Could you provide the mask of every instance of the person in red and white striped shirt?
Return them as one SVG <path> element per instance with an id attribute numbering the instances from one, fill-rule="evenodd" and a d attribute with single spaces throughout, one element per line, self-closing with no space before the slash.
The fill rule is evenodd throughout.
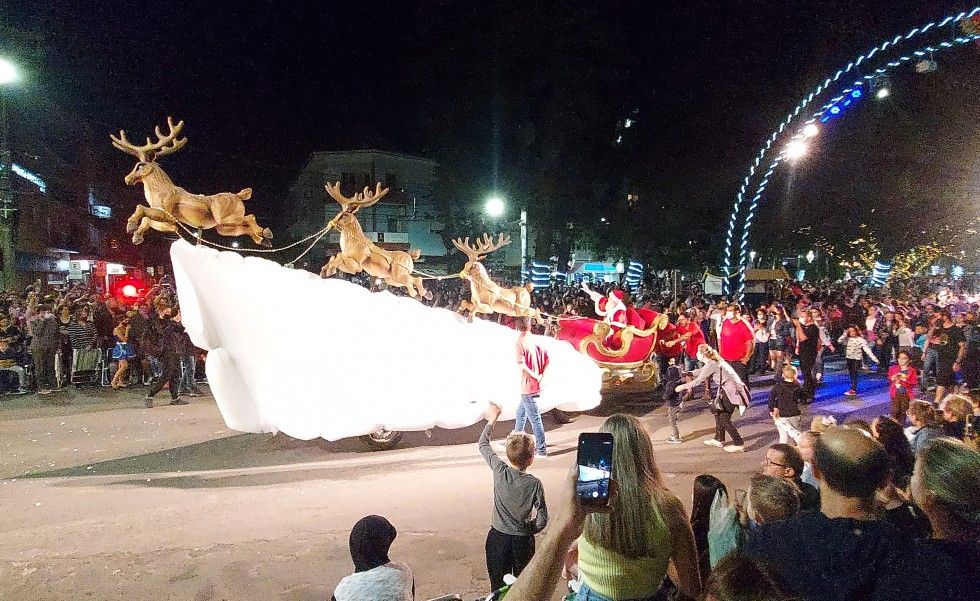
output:
<path id="1" fill-rule="evenodd" d="M 520 332 L 516 343 L 517 362 L 521 367 L 521 402 L 517 410 L 515 421 L 515 432 L 523 432 L 527 421 L 530 421 L 535 440 L 535 457 L 547 457 L 547 452 L 544 428 L 537 404 L 537 399 L 541 389 L 541 382 L 549 361 L 547 351 L 535 342 L 531 334 L 531 322 L 529 318 L 523 317 L 517 321 L 517 327 Z"/>

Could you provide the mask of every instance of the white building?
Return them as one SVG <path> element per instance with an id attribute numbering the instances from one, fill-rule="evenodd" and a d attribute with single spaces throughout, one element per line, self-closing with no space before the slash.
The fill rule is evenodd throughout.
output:
<path id="1" fill-rule="evenodd" d="M 299 210 L 299 217 L 289 229 L 293 238 L 300 238 L 320 229 L 339 212 L 339 206 L 325 191 L 324 184 L 340 182 L 343 195 L 350 196 L 367 186 L 373 190 L 377 181 L 389 188 L 388 194 L 376 204 L 358 211 L 357 216 L 366 235 L 382 247 L 394 250 L 420 249 L 422 253 L 421 263 L 430 258 L 446 256 L 447 249 L 440 235 L 444 225 L 437 219 L 437 210 L 433 192 L 438 164 L 428 159 L 404 154 L 375 150 L 314 152 L 290 188 L 289 199 Z M 320 246 L 311 253 L 311 265 L 336 251 L 340 236 L 332 232 Z"/>

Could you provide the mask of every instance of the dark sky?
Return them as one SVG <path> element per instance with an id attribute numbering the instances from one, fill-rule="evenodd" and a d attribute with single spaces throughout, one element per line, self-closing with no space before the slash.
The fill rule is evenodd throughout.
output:
<path id="1" fill-rule="evenodd" d="M 570 2 L 375 1 L 321 2 L 242 0 L 110 2 L 77 1 L 16 4 L 1 12 L 6 25 L 41 34 L 44 54 L 36 59 L 31 90 L 67 117 L 84 121 L 93 131 L 106 134 L 120 128 L 144 133 L 170 113 L 186 121 L 187 148 L 167 161 L 191 188 L 239 188 L 249 184 L 274 195 L 313 150 L 373 147 L 432 156 L 477 189 L 492 186 L 494 150 L 507 154 L 512 136 L 528 121 L 543 135 L 538 108 L 531 108 L 553 83 L 547 76 L 556 72 L 576 86 L 597 84 L 594 92 L 640 110 L 644 137 L 634 160 L 662 185 L 664 209 L 694 200 L 707 208 L 704 219 L 720 225 L 744 169 L 768 132 L 806 91 L 830 70 L 889 35 L 969 5 L 962 2 L 897 2 L 893 0 L 602 2 L 589 9 L 569 8 Z M 262 212 L 271 213 L 274 201 L 256 197 Z M 132 166 L 119 155 L 119 176 Z M 517 159 L 506 155 L 500 159 L 503 171 Z M 595 129 L 607 125 L 597 114 Z"/>

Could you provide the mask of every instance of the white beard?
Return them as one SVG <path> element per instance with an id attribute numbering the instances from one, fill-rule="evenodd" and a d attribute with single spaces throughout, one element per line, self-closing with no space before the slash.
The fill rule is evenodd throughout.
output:
<path id="1" fill-rule="evenodd" d="M 520 399 L 520 367 L 515 361 L 517 331 L 478 318 L 471 324 L 450 310 L 430 308 L 413 299 L 369 291 L 357 285 L 334 279 L 323 280 L 310 272 L 286 269 L 272 261 L 194 246 L 182 240 L 172 244 L 171 255 L 183 323 L 195 346 L 209 351 L 206 366 L 208 381 L 227 426 L 245 432 L 282 432 L 302 440 L 320 437 L 331 440 L 366 434 L 382 429 L 406 431 L 435 427 L 458 428 L 476 424 L 490 401 L 502 406 L 504 419 L 513 418 Z M 550 361 L 543 380 L 539 407 L 542 413 L 554 407 L 582 412 L 598 405 L 602 370 L 568 343 L 536 335 L 534 340 L 547 350 Z"/>

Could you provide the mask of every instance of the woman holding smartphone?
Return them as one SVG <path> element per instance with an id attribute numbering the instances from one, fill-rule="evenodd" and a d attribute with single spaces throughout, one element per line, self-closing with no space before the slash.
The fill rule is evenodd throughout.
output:
<path id="1" fill-rule="evenodd" d="M 612 476 L 616 484 L 616 494 L 610 496 L 609 513 L 592 513 L 585 519 L 584 530 L 566 556 L 566 571 L 577 575 L 582 584 L 577 596 L 578 601 L 665 600 L 670 587 L 665 585 L 668 575 L 683 595 L 694 598 L 700 594 L 701 584 L 693 532 L 683 505 L 666 487 L 655 461 L 650 436 L 636 417 L 617 413 L 606 420 L 599 430 L 613 435 Z"/>

